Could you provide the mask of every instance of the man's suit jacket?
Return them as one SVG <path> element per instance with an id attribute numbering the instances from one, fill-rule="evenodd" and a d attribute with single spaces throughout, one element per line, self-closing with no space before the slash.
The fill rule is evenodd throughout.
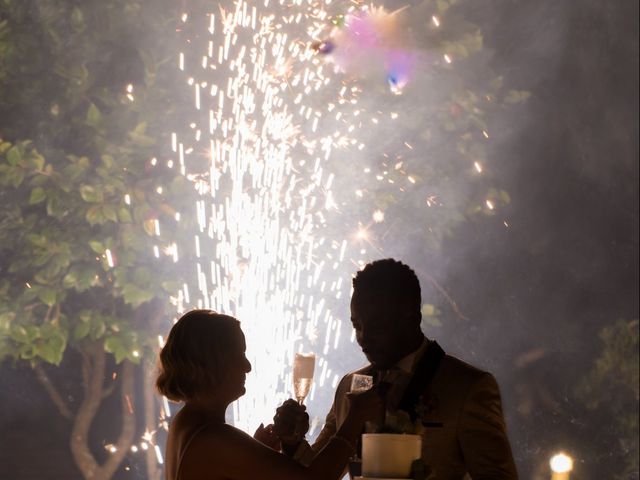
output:
<path id="1" fill-rule="evenodd" d="M 460 480 L 470 475 L 473 480 L 513 480 L 518 478 L 507 435 L 502 410 L 499 388 L 493 376 L 451 356 L 445 354 L 430 384 L 422 392 L 420 418 L 424 426 L 423 441 L 423 459 L 432 470 L 433 478 L 440 480 Z M 326 445 L 345 419 L 348 409 L 346 394 L 350 389 L 352 374 L 357 373 L 366 374 L 371 372 L 371 365 L 343 377 L 337 387 L 334 401 L 319 437 L 311 448 L 317 452 Z M 426 348 L 432 348 L 432 341 Z"/>

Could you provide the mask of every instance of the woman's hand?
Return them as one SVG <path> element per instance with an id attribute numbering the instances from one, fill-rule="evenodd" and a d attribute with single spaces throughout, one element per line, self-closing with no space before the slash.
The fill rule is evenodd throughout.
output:
<path id="1" fill-rule="evenodd" d="M 280 451 L 280 441 L 278 437 L 274 431 L 273 425 L 267 425 L 265 428 L 264 424 L 260 424 L 253 437 L 260 442 L 276 451 Z"/>
<path id="2" fill-rule="evenodd" d="M 293 447 L 294 450 L 304 439 L 306 434 L 309 429 L 309 416 L 304 405 L 300 405 L 297 401 L 288 398 L 281 406 L 277 408 L 274 418 L 274 432 L 282 443 L 283 447 Z"/>

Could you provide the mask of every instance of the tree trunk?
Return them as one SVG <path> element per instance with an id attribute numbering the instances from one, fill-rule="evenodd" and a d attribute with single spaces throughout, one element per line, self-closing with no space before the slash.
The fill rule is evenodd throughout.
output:
<path id="1" fill-rule="evenodd" d="M 158 423 L 157 404 L 158 397 L 155 389 L 156 363 L 157 349 L 154 347 L 154 358 L 145 360 L 142 365 L 143 371 L 143 389 L 145 424 L 145 428 L 151 438 L 154 445 L 157 444 L 157 437 L 156 432 L 159 427 Z M 158 302 L 154 302 L 151 307 L 151 312 L 147 314 L 147 320 L 146 331 L 153 336 L 160 332 L 160 322 L 165 313 L 165 304 Z M 149 448 L 146 453 L 147 480 L 160 480 L 161 471 L 158 467 L 158 460 L 155 452 L 155 448 Z"/>
<path id="2" fill-rule="evenodd" d="M 101 343 L 95 343 L 84 352 L 82 365 L 84 397 L 74 418 L 70 443 L 71 450 L 75 463 L 86 480 L 109 480 L 123 460 L 132 444 L 135 432 L 134 403 L 134 366 L 128 361 L 123 361 L 120 373 L 122 413 L 122 425 L 121 432 L 115 445 L 115 450 L 103 465 L 99 465 L 89 447 L 89 432 L 94 419 L 103 400 L 106 365 L 106 354 Z"/>

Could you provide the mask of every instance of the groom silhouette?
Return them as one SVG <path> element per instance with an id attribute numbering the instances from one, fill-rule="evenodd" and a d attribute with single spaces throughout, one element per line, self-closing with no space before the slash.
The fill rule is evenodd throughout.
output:
<path id="1" fill-rule="evenodd" d="M 351 301 L 351 319 L 358 343 L 371 365 L 344 376 L 337 387 L 333 404 L 326 418 L 324 426 L 315 443 L 310 446 L 303 438 L 309 427 L 305 407 L 290 399 L 277 409 L 273 429 L 280 440 L 283 452 L 305 463 L 326 445 L 346 417 L 348 405 L 346 395 L 350 390 L 353 373 L 366 374 L 374 377 L 374 382 L 385 382 L 391 384 L 386 396 L 386 423 L 405 430 L 409 427 L 423 437 L 423 458 L 436 480 L 459 480 L 470 477 L 474 480 L 512 480 L 518 478 L 506 431 L 498 385 L 493 376 L 445 353 L 435 341 L 427 339 L 421 331 L 421 292 L 417 275 L 406 265 L 390 258 L 373 262 L 357 273 L 353 281 L 354 290 Z M 381 419 L 380 424 L 384 429 L 385 420 Z"/>

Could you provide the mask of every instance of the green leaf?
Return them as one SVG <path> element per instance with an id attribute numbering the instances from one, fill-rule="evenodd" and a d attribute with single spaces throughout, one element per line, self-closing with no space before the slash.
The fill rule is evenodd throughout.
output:
<path id="1" fill-rule="evenodd" d="M 44 303 L 48 306 L 52 306 L 56 304 L 57 292 L 53 289 L 45 287 L 41 287 L 38 291 L 38 298 Z"/>
<path id="2" fill-rule="evenodd" d="M 89 323 L 79 323 L 75 326 L 74 330 L 73 335 L 74 340 L 78 341 L 86 337 L 89 333 L 91 326 Z"/>
<path id="3" fill-rule="evenodd" d="M 132 223 L 133 220 L 130 212 L 128 208 L 124 206 L 123 206 L 118 209 L 118 217 L 121 223 Z"/>
<path id="4" fill-rule="evenodd" d="M 90 240 L 89 243 L 90 248 L 96 253 L 101 255 L 105 253 L 106 248 L 100 241 L 94 240 Z"/>
<path id="5" fill-rule="evenodd" d="M 83 200 L 90 203 L 101 203 L 103 200 L 103 194 L 101 189 L 95 187 L 90 185 L 82 185 L 79 190 Z"/>
<path id="6" fill-rule="evenodd" d="M 91 103 L 88 109 L 86 119 L 87 124 L 94 126 L 98 126 L 102 120 L 102 116 L 100 111 L 95 104 Z"/>
<path id="7" fill-rule="evenodd" d="M 122 294 L 124 299 L 126 303 L 130 304 L 135 307 L 136 307 L 154 298 L 154 293 L 149 290 L 144 290 L 132 284 L 126 284 L 122 289 Z"/>
<path id="8" fill-rule="evenodd" d="M 33 205 L 41 202 L 46 199 L 46 194 L 44 189 L 40 187 L 35 187 L 37 188 L 32 189 L 31 194 L 29 200 L 29 204 Z"/>
<path id="9" fill-rule="evenodd" d="M 102 209 L 100 205 L 94 205 L 87 210 L 85 217 L 87 221 L 90 225 L 102 224 L 106 222 L 106 219 L 103 214 Z"/>
<path id="10" fill-rule="evenodd" d="M 74 29 L 78 32 L 84 30 L 85 25 L 84 22 L 84 17 L 82 11 L 78 7 L 74 7 L 72 11 L 71 18 L 71 24 Z"/>
<path id="11" fill-rule="evenodd" d="M 123 348 L 122 343 L 120 338 L 116 336 L 110 336 L 108 337 L 107 337 L 104 343 L 104 348 L 106 352 L 114 354 L 116 351 Z"/>
<path id="12" fill-rule="evenodd" d="M 117 364 L 121 363 L 125 358 L 127 358 L 128 353 L 126 349 L 122 348 L 120 348 L 114 352 L 115 359 Z"/>
<path id="13" fill-rule="evenodd" d="M 96 340 L 102 337 L 106 330 L 106 326 L 103 319 L 101 317 L 97 317 L 92 320 L 91 325 L 90 334 L 91 340 Z"/>
<path id="14" fill-rule="evenodd" d="M 106 167 L 110 169 L 113 168 L 115 162 L 113 156 L 105 154 L 101 156 L 101 159 L 103 163 Z"/>
<path id="15" fill-rule="evenodd" d="M 45 160 L 43 156 L 38 153 L 34 150 L 31 154 L 29 158 L 29 165 L 35 169 L 35 170 L 42 171 L 45 165 Z"/>
<path id="16" fill-rule="evenodd" d="M 435 306 L 431 304 L 423 304 L 421 310 L 423 316 L 433 316 L 437 315 L 437 310 Z"/>
<path id="17" fill-rule="evenodd" d="M 31 342 L 36 339 L 40 337 L 40 330 L 37 326 L 33 325 L 29 325 L 24 329 L 26 329 L 28 341 Z"/>
<path id="18" fill-rule="evenodd" d="M 36 347 L 36 354 L 47 362 L 55 365 L 59 365 L 62 359 L 64 349 L 57 346 L 51 343 L 46 343 Z"/>
<path id="19" fill-rule="evenodd" d="M 504 98 L 504 102 L 507 104 L 516 104 L 521 103 L 527 100 L 530 96 L 532 92 L 521 90 L 510 90 Z"/>
<path id="20" fill-rule="evenodd" d="M 15 166 L 19 163 L 22 157 L 21 151 L 20 151 L 19 147 L 15 146 L 13 146 L 8 151 L 6 156 L 7 160 L 10 165 Z"/>
<path id="21" fill-rule="evenodd" d="M 23 326 L 19 325 L 15 325 L 11 330 L 11 331 L 10 335 L 11 339 L 19 343 L 24 343 L 28 341 L 28 335 L 26 330 Z"/>
<path id="22" fill-rule="evenodd" d="M 116 223 L 118 222 L 118 218 L 116 208 L 115 206 L 108 204 L 102 206 L 103 214 L 107 219 Z"/>

